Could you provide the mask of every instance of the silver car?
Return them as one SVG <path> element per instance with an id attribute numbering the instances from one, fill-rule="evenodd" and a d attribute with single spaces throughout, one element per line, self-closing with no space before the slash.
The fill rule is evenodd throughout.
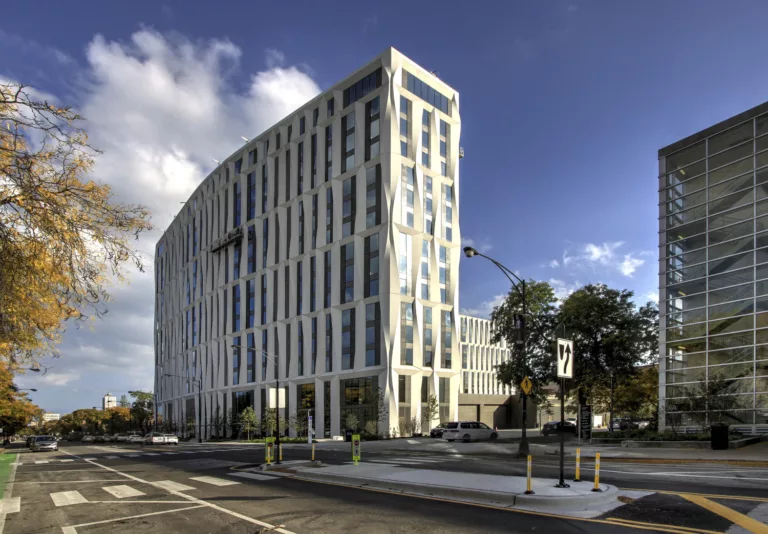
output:
<path id="1" fill-rule="evenodd" d="M 451 443 L 456 440 L 460 440 L 467 442 L 481 440 L 496 440 L 498 437 L 498 433 L 484 423 L 475 421 L 463 421 L 459 422 L 447 422 L 443 432 L 442 437 Z"/>
<path id="2" fill-rule="evenodd" d="M 32 451 L 36 452 L 43 451 L 58 451 L 58 442 L 55 436 L 37 436 L 32 444 Z"/>

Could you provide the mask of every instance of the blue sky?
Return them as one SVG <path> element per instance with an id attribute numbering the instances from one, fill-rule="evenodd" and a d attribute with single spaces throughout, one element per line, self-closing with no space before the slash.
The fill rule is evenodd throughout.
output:
<path id="1" fill-rule="evenodd" d="M 604 1 L 458 2 L 391 2 L 369 5 L 359 2 L 222 2 L 138 2 L 16 3 L 12 17 L 0 22 L 0 78 L 20 80 L 82 110 L 96 144 L 106 151 L 97 173 L 127 199 L 151 205 L 160 232 L 175 206 L 211 168 L 211 158 L 227 156 L 240 142 L 239 135 L 253 136 L 310 97 L 351 72 L 391 45 L 434 72 L 461 93 L 462 141 L 466 155 L 461 164 L 461 223 L 463 238 L 527 278 L 550 280 L 562 294 L 591 281 L 634 290 L 643 302 L 657 291 L 657 149 L 768 99 L 768 35 L 765 31 L 768 7 L 764 1 Z M 110 316 L 104 322 L 67 334 L 59 358 L 45 377 L 25 377 L 19 380 L 26 387 L 41 386 L 35 400 L 52 412 L 97 405 L 104 392 L 152 387 L 151 282 L 134 275 L 131 286 L 117 289 Z M 503 277 L 485 261 L 461 262 L 461 308 L 485 314 L 506 289 Z M 144 243 L 151 251 L 154 235 Z"/>

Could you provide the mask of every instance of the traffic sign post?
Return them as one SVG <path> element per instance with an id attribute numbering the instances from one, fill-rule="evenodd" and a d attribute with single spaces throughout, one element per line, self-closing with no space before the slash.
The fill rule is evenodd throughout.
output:
<path id="1" fill-rule="evenodd" d="M 356 466 L 360 460 L 361 445 L 360 444 L 360 434 L 352 434 L 352 458 Z"/>
<path id="2" fill-rule="evenodd" d="M 522 381 L 520 385 L 522 390 L 526 396 L 529 395 L 533 385 L 530 379 L 526 376 Z"/>
<path id="3" fill-rule="evenodd" d="M 560 379 L 560 421 L 559 425 L 560 429 L 560 474 L 559 481 L 556 487 L 565 488 L 571 487 L 564 481 L 564 449 L 565 433 L 566 429 L 565 424 L 565 411 L 564 407 L 565 397 L 565 379 L 573 377 L 573 366 L 575 357 L 573 351 L 573 341 L 565 339 L 557 338 L 557 353 L 556 357 L 557 363 L 557 375 Z"/>

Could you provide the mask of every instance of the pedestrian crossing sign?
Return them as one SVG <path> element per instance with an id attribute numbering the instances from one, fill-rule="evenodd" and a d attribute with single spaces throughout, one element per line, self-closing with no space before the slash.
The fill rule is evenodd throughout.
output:
<path id="1" fill-rule="evenodd" d="M 530 379 L 526 376 L 522 381 L 520 385 L 525 395 L 528 395 L 532 389 L 533 384 L 532 383 Z"/>

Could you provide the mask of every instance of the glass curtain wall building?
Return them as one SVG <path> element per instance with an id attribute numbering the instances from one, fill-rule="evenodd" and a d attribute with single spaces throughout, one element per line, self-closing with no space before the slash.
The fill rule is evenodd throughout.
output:
<path id="1" fill-rule="evenodd" d="M 316 437 L 340 435 L 354 413 L 361 431 L 369 423 L 384 433 L 405 420 L 420 419 L 423 395 L 439 396 L 441 420 L 457 418 L 461 366 L 457 328 L 460 243 L 459 212 L 459 96 L 455 90 L 392 48 L 241 147 L 211 172 L 190 197 L 156 246 L 155 387 L 163 420 L 181 425 L 201 409 L 203 438 L 236 432 L 236 426 L 214 424 L 224 416 L 234 418 L 246 406 L 253 406 L 258 417 L 279 404 L 282 420 L 312 409 Z M 388 416 L 377 422 L 376 395 L 383 390 Z M 198 406 L 197 381 L 202 385 L 202 406 Z M 306 432 L 299 424 L 288 433 Z"/>
<path id="2" fill-rule="evenodd" d="M 718 419 L 748 430 L 768 430 L 768 102 L 659 150 L 660 352 L 660 425 L 699 426 Z M 704 380 L 725 379 L 727 400 L 715 417 L 707 414 L 714 406 L 692 411 L 680 402 Z"/>

